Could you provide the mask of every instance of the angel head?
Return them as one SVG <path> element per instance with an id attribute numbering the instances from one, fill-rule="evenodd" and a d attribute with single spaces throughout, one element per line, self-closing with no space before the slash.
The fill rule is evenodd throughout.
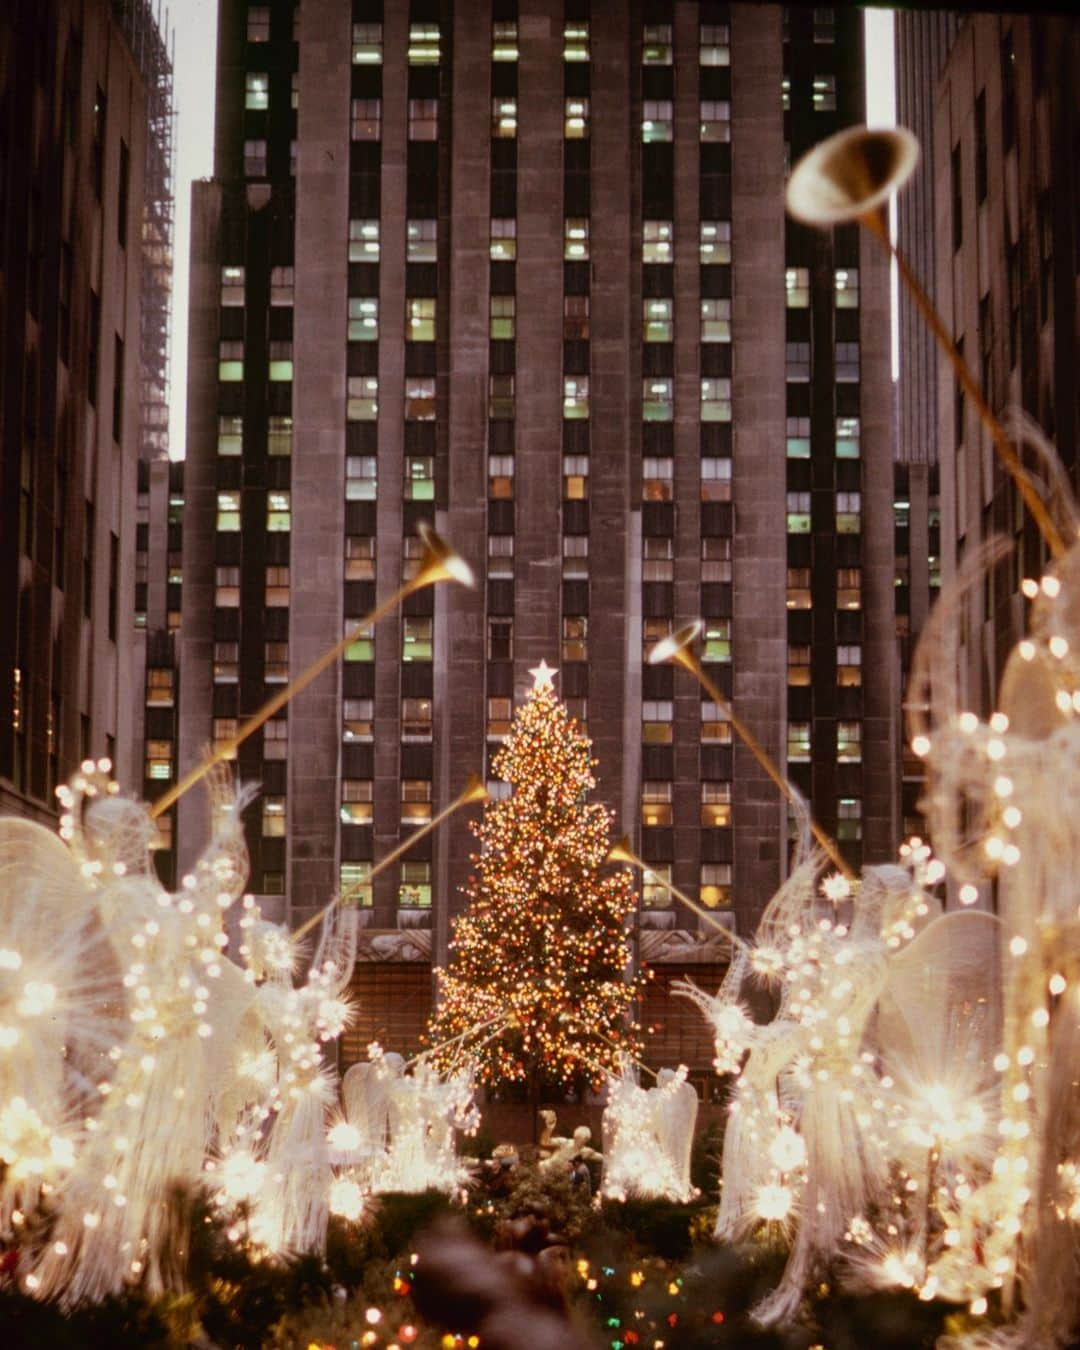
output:
<path id="1" fill-rule="evenodd" d="M 244 944 L 244 954 L 248 969 L 255 980 L 261 982 L 269 979 L 290 980 L 295 965 L 296 951 L 289 932 L 284 926 L 259 918 L 253 923 Z"/>

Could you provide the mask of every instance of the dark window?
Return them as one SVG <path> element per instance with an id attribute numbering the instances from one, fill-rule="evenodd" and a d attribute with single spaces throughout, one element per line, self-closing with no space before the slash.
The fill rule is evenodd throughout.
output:
<path id="1" fill-rule="evenodd" d="M 119 537 L 114 533 L 110 532 L 108 622 L 108 633 L 110 640 L 116 641 L 118 628 L 119 570 Z"/>
<path id="2" fill-rule="evenodd" d="M 1021 281 L 1020 248 L 1019 243 L 1013 243 L 1008 250 L 1008 289 L 1009 311 L 1009 356 L 1010 368 L 1015 367 L 1019 353 Z"/>
<path id="3" fill-rule="evenodd" d="M 93 590 L 93 567 L 95 524 L 95 509 L 93 503 L 86 501 L 85 508 L 83 554 L 82 570 L 83 574 L 83 612 L 88 619 L 92 614 Z"/>
<path id="4" fill-rule="evenodd" d="M 87 398 L 92 407 L 97 405 L 97 390 L 100 366 L 101 303 L 98 294 L 91 289 L 89 301 L 88 365 L 87 376 Z"/>
<path id="5" fill-rule="evenodd" d="M 124 386 L 124 342 L 119 336 L 115 336 L 114 343 L 114 372 L 112 415 L 112 434 L 114 441 L 121 441 L 123 422 Z"/>
<path id="6" fill-rule="evenodd" d="M 1037 218 L 1039 245 L 1040 281 L 1040 317 L 1043 325 L 1053 317 L 1053 229 L 1050 193 L 1045 191 L 1039 197 L 1037 208 Z"/>
<path id="7" fill-rule="evenodd" d="M 118 242 L 121 248 L 126 248 L 127 240 L 127 222 L 129 202 L 130 153 L 126 143 L 122 138 L 120 144 L 119 167 L 117 231 Z"/>
<path id="8" fill-rule="evenodd" d="M 59 337 L 59 355 L 66 365 L 70 365 L 71 331 L 71 306 L 73 262 L 71 244 L 62 240 L 60 252 L 59 277 L 59 313 L 58 317 Z"/>
<path id="9" fill-rule="evenodd" d="M 981 205 L 986 199 L 988 186 L 987 149 L 986 103 L 985 90 L 977 96 L 975 107 L 975 160 L 976 202 Z"/>
<path id="10" fill-rule="evenodd" d="M 1011 31 L 1002 42 L 1001 55 L 1002 107 L 1002 132 L 1003 152 L 1008 153 L 1015 145 L 1016 121 L 1015 53 Z"/>
<path id="11" fill-rule="evenodd" d="M 953 251 L 959 250 L 963 242 L 963 219 L 962 210 L 963 206 L 962 189 L 962 162 L 961 147 L 958 142 L 951 154 L 951 187 Z"/>
<path id="12" fill-rule="evenodd" d="M 962 387 L 957 381 L 954 390 L 954 443 L 957 448 L 963 444 L 965 437 L 965 395 Z M 964 344 L 962 338 L 957 344 L 957 350 L 961 360 L 964 361 Z"/>
<path id="13" fill-rule="evenodd" d="M 102 197 L 104 173 L 106 117 L 107 106 L 105 92 L 98 85 L 96 89 L 93 116 L 93 129 L 91 155 L 91 174 L 93 187 L 96 198 L 100 201 Z"/>

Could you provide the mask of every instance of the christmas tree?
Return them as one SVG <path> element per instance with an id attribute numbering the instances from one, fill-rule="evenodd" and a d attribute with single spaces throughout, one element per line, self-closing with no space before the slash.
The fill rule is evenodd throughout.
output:
<path id="1" fill-rule="evenodd" d="M 485 1083 L 528 1082 L 533 1096 L 540 1076 L 563 1083 L 600 1078 L 622 1053 L 637 1056 L 640 1046 L 630 1011 L 639 987 L 629 973 L 631 954 L 627 921 L 637 901 L 628 871 L 603 869 L 609 846 L 610 813 L 600 804 L 585 801 L 595 782 L 589 742 L 552 689 L 551 672 L 544 662 L 533 672 L 534 684 L 493 764 L 493 772 L 512 786 L 512 796 L 490 802 L 474 830 L 482 848 L 473 857 L 477 870 L 465 892 L 471 904 L 454 923 L 449 969 L 439 971 L 440 1003 L 427 1031 L 438 1061 L 448 1064 L 466 1054 Z"/>

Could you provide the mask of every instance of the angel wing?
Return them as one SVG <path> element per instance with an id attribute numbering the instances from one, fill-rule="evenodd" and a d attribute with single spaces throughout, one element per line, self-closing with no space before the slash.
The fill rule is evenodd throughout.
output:
<path id="1" fill-rule="evenodd" d="M 660 1089 L 661 1099 L 654 1118 L 656 1133 L 663 1151 L 669 1160 L 681 1192 L 680 1198 L 687 1198 L 691 1192 L 690 1165 L 694 1133 L 699 1106 L 697 1093 L 692 1085 L 685 1081 L 676 1086 Z"/>
<path id="2" fill-rule="evenodd" d="M 378 1066 L 371 1062 L 360 1062 L 349 1068 L 343 1077 L 341 1091 L 346 1119 L 360 1134 L 359 1152 L 371 1154 L 385 1149 L 389 1111 L 385 1076 L 379 1073 Z"/>
<path id="3" fill-rule="evenodd" d="M 334 906 L 324 918 L 321 935 L 311 966 L 312 970 L 318 972 L 328 992 L 334 995 L 340 994 L 348 985 L 351 980 L 355 964 L 359 925 L 359 911 L 352 907 L 344 907 L 339 904 Z"/>

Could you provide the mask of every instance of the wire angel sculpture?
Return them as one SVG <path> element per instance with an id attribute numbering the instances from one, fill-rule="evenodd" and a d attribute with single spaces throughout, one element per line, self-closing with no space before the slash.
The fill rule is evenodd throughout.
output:
<path id="1" fill-rule="evenodd" d="M 600 1193 L 606 1198 L 623 1200 L 631 1196 L 686 1202 L 698 1194 L 690 1181 L 690 1160 L 698 1108 L 697 1092 L 687 1080 L 687 1068 L 681 1064 L 678 1069 L 661 1069 L 655 1087 L 642 1089 L 631 1067 L 625 1065 L 620 1076 L 609 1081 L 609 1097 L 603 1120 L 603 1171 Z"/>

